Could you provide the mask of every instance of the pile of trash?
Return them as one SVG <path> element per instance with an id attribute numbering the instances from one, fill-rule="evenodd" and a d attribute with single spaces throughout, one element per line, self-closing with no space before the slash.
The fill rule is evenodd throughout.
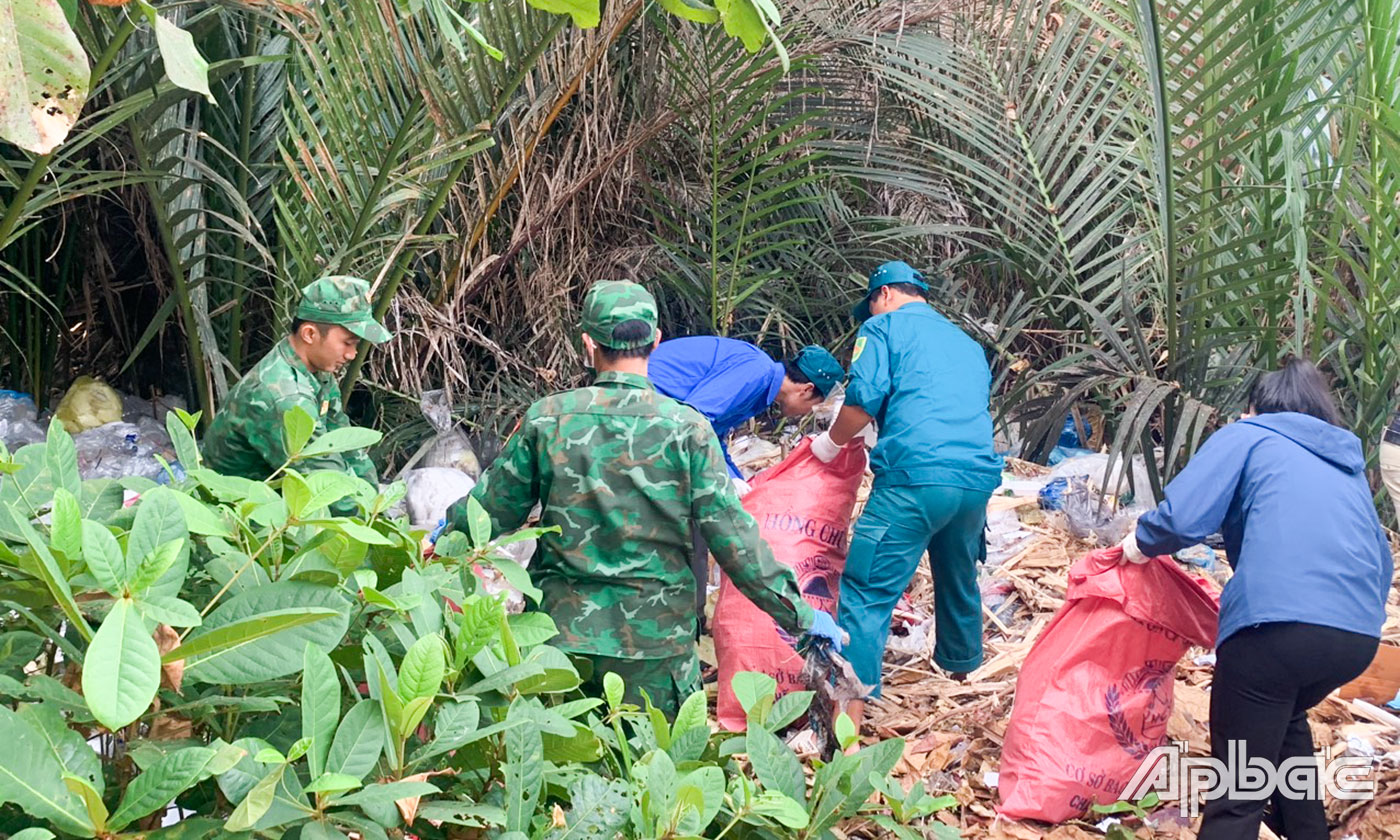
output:
<path id="1" fill-rule="evenodd" d="M 186 403 L 179 397 L 161 396 L 148 400 L 120 393 L 106 383 L 84 376 L 74 381 L 52 412 L 39 412 L 32 395 L 10 390 L 0 391 L 0 440 L 11 453 L 27 445 L 45 441 L 50 420 L 57 419 L 72 436 L 77 450 L 79 473 L 84 479 L 138 477 L 167 482 L 170 476 L 162 460 L 179 476 L 178 466 L 165 423 L 166 414 L 174 408 L 186 410 Z"/>
<path id="2" fill-rule="evenodd" d="M 885 661 L 883 698 L 872 702 L 866 711 L 873 734 L 881 738 L 903 737 L 908 745 L 895 771 L 906 787 L 921 781 L 935 794 L 952 793 L 963 807 L 939 816 L 967 836 L 1022 840 L 1102 838 L 1122 817 L 1101 814 L 1055 827 L 1010 821 L 996 815 L 1001 752 L 1020 668 L 1034 643 L 1064 603 L 1070 566 L 1092 548 L 1117 543 L 1142 504 L 1121 505 L 1099 487 L 1106 461 L 1083 455 L 1063 461 L 1055 470 L 1008 458 L 1002 487 L 989 503 L 988 557 L 981 574 L 987 651 L 982 666 L 961 683 L 950 680 L 934 663 L 933 584 L 926 564 L 922 566 L 895 615 Z M 1369 801 L 1328 800 L 1329 817 L 1342 828 L 1336 836 L 1368 840 L 1391 839 L 1400 820 L 1400 713 L 1375 703 L 1334 693 L 1310 715 L 1318 748 L 1372 759 L 1380 795 Z M 1187 742 L 1192 756 L 1209 755 L 1208 714 L 1214 656 L 1208 649 L 1192 648 L 1183 659 L 1174 676 L 1174 706 L 1167 730 L 1170 739 Z M 1129 818 L 1118 835 L 1147 838 L 1194 838 L 1196 832 L 1178 802 L 1167 802 L 1151 812 L 1146 823 Z M 1217 590 L 1231 575 L 1222 551 L 1201 544 L 1176 555 L 1184 570 Z M 1400 643 L 1400 595 L 1392 594 L 1383 639 L 1390 644 Z M 869 491 L 869 475 L 856 505 L 862 507 Z"/>

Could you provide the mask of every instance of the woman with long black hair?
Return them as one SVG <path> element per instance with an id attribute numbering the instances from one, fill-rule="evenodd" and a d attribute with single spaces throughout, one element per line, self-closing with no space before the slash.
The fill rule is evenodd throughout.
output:
<path id="1" fill-rule="evenodd" d="M 1220 532 L 1234 574 L 1222 593 L 1216 664 L 1210 704 L 1211 750 L 1238 781 L 1241 770 L 1262 760 L 1275 769 L 1291 758 L 1311 759 L 1315 752 L 1306 712 L 1339 686 L 1361 674 L 1376 654 L 1392 577 L 1392 559 L 1366 477 L 1360 439 L 1342 426 L 1324 377 L 1310 362 L 1295 358 L 1259 379 L 1251 394 L 1250 415 L 1215 432 L 1166 490 L 1164 502 L 1142 517 L 1123 543 L 1125 561 L 1143 562 L 1146 557 L 1169 554 Z M 1290 840 L 1320 840 L 1329 836 L 1323 801 L 1316 783 L 1307 797 L 1280 790 L 1267 798 L 1238 791 L 1207 801 L 1199 839 L 1257 838 L 1267 805 L 1272 804 L 1269 825 Z"/>

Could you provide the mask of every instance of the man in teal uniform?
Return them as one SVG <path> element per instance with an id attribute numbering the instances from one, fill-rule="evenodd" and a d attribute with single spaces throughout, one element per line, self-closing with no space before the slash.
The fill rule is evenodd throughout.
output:
<path id="1" fill-rule="evenodd" d="M 993 446 L 993 426 L 989 408 L 991 373 L 982 347 L 927 303 L 928 286 L 921 274 L 902 261 L 883 264 L 870 276 L 867 295 L 852 314 L 863 323 L 855 343 L 844 405 L 830 430 L 813 441 L 813 453 L 828 462 L 873 419 L 878 423 L 879 438 L 870 459 L 875 478 L 872 493 L 854 532 L 842 580 L 837 622 L 851 637 L 845 653 L 862 681 L 875 687 L 872 696 L 879 696 L 882 660 L 894 607 L 927 550 L 933 572 L 936 641 L 934 661 L 959 679 L 982 662 L 982 619 L 976 566 L 983 553 L 986 504 L 999 483 L 1002 463 Z M 859 727 L 865 703 L 856 700 L 845 709 Z"/>

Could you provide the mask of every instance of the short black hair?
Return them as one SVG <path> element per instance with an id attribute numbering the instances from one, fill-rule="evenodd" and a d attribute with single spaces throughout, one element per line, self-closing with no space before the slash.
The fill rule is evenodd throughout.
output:
<path id="1" fill-rule="evenodd" d="M 653 333 L 653 325 L 639 319 L 633 319 L 617 325 L 612 332 L 613 340 L 625 343 L 639 341 Z M 652 342 L 647 342 L 640 346 L 627 348 L 612 348 L 597 344 L 601 358 L 610 363 L 625 359 L 648 358 L 653 348 Z"/>
<path id="2" fill-rule="evenodd" d="M 917 297 L 926 301 L 928 300 L 928 290 L 912 283 L 891 283 L 881 288 L 889 288 L 907 295 Z"/>
<path id="3" fill-rule="evenodd" d="M 1250 406 L 1255 413 L 1262 414 L 1284 412 L 1295 412 L 1311 415 L 1332 425 L 1343 426 L 1342 422 L 1325 377 L 1309 360 L 1299 357 L 1289 356 L 1284 359 L 1281 369 L 1261 375 L 1253 387 L 1250 397 Z"/>
<path id="4" fill-rule="evenodd" d="M 329 332 L 330 325 L 320 322 L 311 321 L 299 318 L 294 318 L 290 327 L 290 333 L 293 334 L 297 333 L 302 325 L 310 325 L 316 328 L 320 333 L 324 334 Z"/>
<path id="5" fill-rule="evenodd" d="M 785 374 L 787 378 L 798 384 L 814 384 L 808 376 L 802 372 L 796 363 L 796 358 L 784 360 Z"/>

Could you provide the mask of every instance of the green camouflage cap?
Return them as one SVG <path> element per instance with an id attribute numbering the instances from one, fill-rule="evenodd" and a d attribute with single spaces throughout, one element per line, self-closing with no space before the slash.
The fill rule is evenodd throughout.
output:
<path id="1" fill-rule="evenodd" d="M 833 355 L 823 347 L 816 345 L 809 345 L 801 349 L 794 358 L 794 364 L 814 385 L 823 396 L 828 396 L 836 385 L 845 378 L 846 372 Z"/>
<path id="2" fill-rule="evenodd" d="M 652 344 L 657 336 L 657 307 L 654 297 L 641 285 L 628 281 L 604 281 L 593 284 L 586 295 L 583 304 L 582 325 L 584 332 L 600 345 L 615 350 L 636 348 Z M 630 321 L 641 321 L 651 327 L 644 337 L 628 341 L 622 341 L 612 337 L 617 326 Z"/>
<path id="3" fill-rule="evenodd" d="M 380 344 L 390 339 L 391 333 L 373 317 L 369 283 L 361 279 L 348 276 L 328 276 L 317 280 L 302 289 L 302 297 L 293 317 L 298 319 L 318 323 L 342 326 L 353 334 L 374 344 Z"/>

